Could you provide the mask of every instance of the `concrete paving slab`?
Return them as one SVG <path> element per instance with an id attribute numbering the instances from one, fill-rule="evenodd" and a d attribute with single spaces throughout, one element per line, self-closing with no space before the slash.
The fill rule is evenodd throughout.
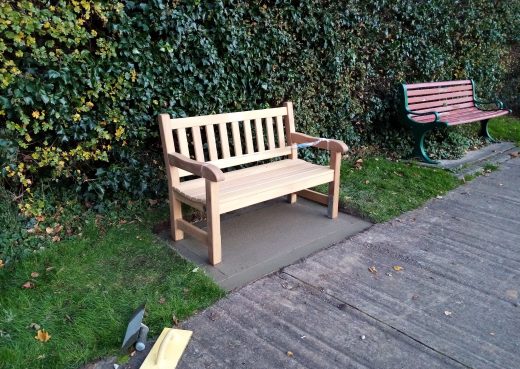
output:
<path id="1" fill-rule="evenodd" d="M 486 165 L 489 164 L 498 165 L 507 161 L 512 158 L 510 154 L 517 152 L 518 149 L 513 142 L 500 142 L 498 143 L 490 144 L 480 149 L 467 152 L 465 156 L 460 159 L 454 160 L 441 160 L 436 164 L 431 164 L 420 162 L 419 164 L 424 166 L 445 169 L 451 171 L 459 178 L 474 174 L 478 172 L 482 172 Z"/>
<path id="2" fill-rule="evenodd" d="M 334 220 L 327 218 L 327 207 L 302 199 L 291 205 L 281 198 L 243 209 L 222 216 L 221 225 L 223 262 L 213 267 L 207 263 L 207 246 L 188 236 L 184 240 L 172 243 L 168 233 L 161 233 L 171 246 L 183 256 L 201 266 L 223 289 L 230 290 L 247 284 L 328 246 L 343 240 L 370 227 L 372 224 L 361 219 L 342 213 Z M 204 223 L 198 226 L 205 227 Z"/>
<path id="3" fill-rule="evenodd" d="M 520 361 L 520 182 L 520 158 L 505 162 L 499 171 L 482 176 L 439 199 L 434 199 L 421 209 L 410 212 L 388 223 L 380 224 L 297 263 L 232 293 L 212 307 L 185 322 L 183 326 L 194 331 L 193 338 L 178 368 L 475 368 L 517 368 Z M 367 269 L 372 266 L 378 271 L 373 273 Z M 394 266 L 403 267 L 399 272 Z"/>

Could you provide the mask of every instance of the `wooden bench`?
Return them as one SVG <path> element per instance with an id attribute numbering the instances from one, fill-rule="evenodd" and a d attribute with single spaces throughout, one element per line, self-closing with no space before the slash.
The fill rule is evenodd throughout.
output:
<path id="1" fill-rule="evenodd" d="M 167 114 L 160 114 L 159 120 L 162 143 L 168 179 L 171 220 L 171 236 L 175 241 L 183 239 L 185 232 L 208 245 L 209 263 L 213 265 L 221 263 L 220 215 L 227 212 L 288 194 L 288 202 L 294 203 L 298 195 L 320 203 L 328 205 L 328 216 L 336 219 L 338 212 L 341 155 L 347 151 L 347 146 L 342 141 L 314 138 L 295 131 L 292 103 L 286 102 L 283 107 L 259 110 L 173 119 Z M 310 163 L 297 158 L 297 144 L 309 145 L 330 151 L 330 167 Z M 207 213 L 207 232 L 182 219 L 181 202 Z M 307 189 L 325 183 L 329 184 L 328 196 Z M 252 163 L 256 165 L 225 172 L 221 169 Z M 265 164 L 258 163 L 269 159 L 279 159 Z M 199 177 L 181 181 L 181 177 Z"/>
<path id="2" fill-rule="evenodd" d="M 493 140 L 488 131 L 488 122 L 490 118 L 498 117 L 510 113 L 499 100 L 491 101 L 484 101 L 477 99 L 475 92 L 475 83 L 471 80 L 459 80 L 442 82 L 407 84 L 401 84 L 404 104 L 401 111 L 404 122 L 411 127 L 415 140 L 414 155 L 429 163 L 438 163 L 429 158 L 424 149 L 424 138 L 427 132 L 438 127 L 447 127 L 481 121 L 480 135 L 492 141 Z M 495 106 L 491 109 L 483 109 L 490 104 Z"/>

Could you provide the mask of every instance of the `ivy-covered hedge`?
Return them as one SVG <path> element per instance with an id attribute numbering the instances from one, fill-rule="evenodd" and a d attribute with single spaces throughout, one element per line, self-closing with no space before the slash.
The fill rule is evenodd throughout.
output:
<path id="1" fill-rule="evenodd" d="M 470 1 L 340 0 L 290 0 L 250 1 L 150 0 L 121 2 L 80 0 L 4 0 L 0 5 L 0 159 L 2 177 L 12 186 L 25 193 L 24 211 L 37 214 L 39 207 L 30 201 L 31 188 L 54 182 L 73 187 L 88 199 L 124 192 L 137 196 L 160 190 L 164 183 L 158 144 L 157 114 L 164 112 L 179 116 L 258 108 L 291 100 L 295 102 L 298 129 L 313 134 L 339 138 L 354 146 L 386 142 L 404 135 L 395 125 L 398 83 L 463 78 L 475 78 L 484 97 L 503 87 L 510 63 L 508 57 L 511 43 L 519 40 L 519 0 L 504 2 L 477 0 Z"/>

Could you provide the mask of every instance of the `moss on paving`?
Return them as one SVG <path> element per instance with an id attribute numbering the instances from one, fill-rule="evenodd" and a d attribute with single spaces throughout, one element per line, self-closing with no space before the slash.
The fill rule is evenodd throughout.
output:
<path id="1" fill-rule="evenodd" d="M 208 306 L 223 296 L 223 292 L 199 269 L 177 256 L 151 232 L 151 225 L 165 214 L 156 212 L 147 214 L 143 223 L 135 222 L 104 228 L 102 222 L 93 217 L 87 220 L 81 236 L 60 243 L 47 250 L 36 253 L 13 266 L 0 269 L 0 368 L 76 368 L 94 359 L 109 355 L 117 355 L 132 311 L 142 303 L 146 302 L 145 322 L 151 329 L 150 336 L 158 335 L 164 326 L 172 326 L 174 319 L 182 319 Z M 35 340 L 36 331 L 28 326 L 35 322 L 51 335 L 51 339 L 45 343 Z M 25 289 L 21 286 L 29 281 L 34 284 L 34 288 Z"/>

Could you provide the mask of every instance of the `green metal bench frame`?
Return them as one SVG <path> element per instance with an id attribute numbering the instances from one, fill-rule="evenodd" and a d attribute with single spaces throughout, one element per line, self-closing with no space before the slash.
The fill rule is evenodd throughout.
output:
<path id="1" fill-rule="evenodd" d="M 400 110 L 401 120 L 411 128 L 415 141 L 413 153 L 414 157 L 418 157 L 427 163 L 434 164 L 439 162 L 430 159 L 425 150 L 424 139 L 428 132 L 437 128 L 475 122 L 481 122 L 480 135 L 492 142 L 496 141 L 489 135 L 488 126 L 489 119 L 511 113 L 511 110 L 505 108 L 503 102 L 498 99 L 491 101 L 480 100 L 476 96 L 474 80 L 464 80 L 462 81 L 454 81 L 408 84 L 401 84 L 402 105 Z M 424 90 L 424 95 L 415 97 L 414 101 L 423 96 L 426 102 L 416 101 L 410 105 L 409 93 L 412 89 L 417 94 Z M 495 110 L 483 109 L 481 105 L 488 105 L 495 104 Z M 414 105 L 421 107 L 425 105 L 437 105 L 430 108 L 424 108 L 413 110 Z M 465 96 L 452 97 L 449 95 L 460 95 L 465 92 Z M 459 100 L 464 100 L 462 104 L 457 104 Z M 459 93 L 455 92 L 449 92 L 456 89 Z M 425 93 L 433 90 L 437 92 Z M 425 121 L 428 116 L 432 118 Z M 459 108 L 456 106 L 464 106 Z"/>

